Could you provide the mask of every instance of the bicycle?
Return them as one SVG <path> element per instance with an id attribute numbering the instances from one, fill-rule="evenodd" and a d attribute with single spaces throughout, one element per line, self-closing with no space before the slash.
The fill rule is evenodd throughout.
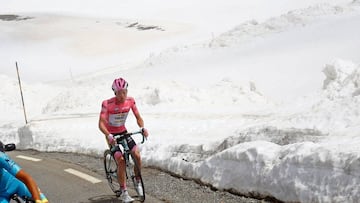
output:
<path id="1" fill-rule="evenodd" d="M 132 197 L 138 197 L 138 201 L 145 202 L 145 189 L 143 180 L 141 175 L 141 171 L 139 165 L 130 150 L 128 146 L 127 140 L 126 138 L 132 135 L 138 134 L 142 134 L 142 130 L 128 133 L 121 135 L 114 135 L 115 142 L 115 146 L 123 146 L 123 155 L 125 160 L 126 166 L 126 184 L 131 187 L 132 191 L 136 191 L 137 180 L 135 178 L 135 168 L 139 172 L 138 177 L 138 181 L 139 179 L 142 189 L 142 195 L 136 194 L 138 195 L 132 195 Z M 117 197 L 121 196 L 120 185 L 117 176 L 117 170 L 118 166 L 116 161 L 113 156 L 110 149 L 104 151 L 104 166 L 106 175 L 106 179 L 107 179 L 110 187 Z M 143 144 L 145 140 L 144 134 L 142 136 L 142 140 L 141 144 Z"/>

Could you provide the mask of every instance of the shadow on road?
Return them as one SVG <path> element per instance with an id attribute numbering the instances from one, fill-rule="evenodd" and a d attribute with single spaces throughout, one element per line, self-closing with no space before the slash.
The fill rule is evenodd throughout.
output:
<path id="1" fill-rule="evenodd" d="M 89 201 L 83 202 L 79 202 L 82 203 L 121 203 L 122 201 L 118 199 L 115 195 L 99 195 L 101 196 L 96 196 L 89 198 Z M 132 197 L 136 200 L 133 202 L 142 202 L 138 200 L 136 196 L 134 196 Z"/>
<path id="2" fill-rule="evenodd" d="M 89 201 L 83 202 L 80 203 L 119 203 L 123 201 L 121 201 L 114 195 L 115 196 L 105 195 L 100 195 L 102 196 L 97 196 L 89 198 Z"/>

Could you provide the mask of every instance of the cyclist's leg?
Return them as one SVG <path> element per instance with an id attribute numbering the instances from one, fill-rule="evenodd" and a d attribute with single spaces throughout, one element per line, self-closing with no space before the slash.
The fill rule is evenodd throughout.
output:
<path id="1" fill-rule="evenodd" d="M 140 173 L 141 172 L 137 170 L 141 170 L 142 163 L 141 162 L 141 157 L 140 152 L 136 144 L 132 149 L 131 152 L 133 156 L 136 160 L 138 167 L 139 168 L 135 167 L 134 166 L 134 170 L 136 177 L 139 177 Z"/>
<path id="2" fill-rule="evenodd" d="M 135 167 L 134 166 L 134 170 L 136 178 L 139 178 L 140 174 L 141 164 L 141 159 L 140 152 L 137 145 L 133 139 L 131 137 L 131 140 L 128 140 L 128 145 L 130 150 L 131 148 L 131 153 L 132 155 L 136 160 L 138 167 L 139 168 Z"/>
<path id="3" fill-rule="evenodd" d="M 133 159 L 134 165 L 134 175 L 135 175 L 132 179 L 135 189 L 137 193 L 140 198 L 140 201 L 144 201 L 145 199 L 145 190 L 143 181 L 141 175 L 141 161 L 140 152 L 137 146 L 138 145 L 136 145 L 132 147 L 131 154 L 131 159 Z"/>
<path id="4" fill-rule="evenodd" d="M 17 194 L 19 197 L 24 198 L 28 198 L 32 199 L 32 195 L 25 184 L 21 181 L 15 178 L 13 182 L 12 183 L 11 190 L 12 190 L 10 194 Z M 47 200 L 46 196 L 38 189 L 40 193 L 40 196 L 41 200 Z"/>
<path id="5" fill-rule="evenodd" d="M 17 193 L 19 197 L 26 197 L 31 198 L 32 196 L 32 195 L 24 183 L 18 180 L 16 181 L 18 181 L 16 195 Z"/>
<path id="6" fill-rule="evenodd" d="M 7 203 L 9 202 L 12 195 L 16 194 L 20 197 L 32 197 L 31 193 L 30 192 L 27 188 L 25 184 L 16 178 L 15 177 L 8 180 L 10 184 L 7 184 L 5 192 L 0 195 L 0 203 L 6 202 Z"/>
<path id="7" fill-rule="evenodd" d="M 121 149 L 117 146 L 113 148 L 112 147 L 111 151 L 113 154 L 114 158 L 116 161 L 118 166 L 117 175 L 118 175 L 118 179 L 121 189 L 126 189 L 126 178 L 125 169 L 126 167 L 125 162 Z"/>

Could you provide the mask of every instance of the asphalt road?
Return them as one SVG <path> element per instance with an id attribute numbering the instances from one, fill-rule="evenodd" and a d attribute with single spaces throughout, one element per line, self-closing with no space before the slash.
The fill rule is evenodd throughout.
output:
<path id="1" fill-rule="evenodd" d="M 24 170 L 31 174 L 47 197 L 53 203 L 116 203 L 121 202 L 110 189 L 104 175 L 103 162 L 103 158 L 85 155 L 69 153 L 44 153 L 30 150 L 28 151 L 13 151 L 8 153 Z M 157 169 L 144 167 L 142 171 L 143 179 L 145 184 L 146 202 L 151 203 L 165 202 L 168 203 L 226 203 L 250 203 L 267 202 L 269 201 L 255 199 L 232 194 L 228 192 L 215 190 L 209 187 L 199 184 L 192 180 L 186 180 L 172 175 Z M 78 173 L 86 174 L 87 179 L 78 176 L 73 174 L 74 171 Z M 24 156 L 38 159 L 40 160 L 28 160 L 18 156 Z"/>

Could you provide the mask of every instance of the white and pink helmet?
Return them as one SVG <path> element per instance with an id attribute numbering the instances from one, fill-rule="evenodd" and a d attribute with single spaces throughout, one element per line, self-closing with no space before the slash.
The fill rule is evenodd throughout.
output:
<path id="1" fill-rule="evenodd" d="M 116 92 L 123 89 L 127 89 L 128 85 L 128 84 L 123 78 L 119 78 L 117 79 L 116 79 L 113 81 L 112 88 L 113 91 Z"/>

